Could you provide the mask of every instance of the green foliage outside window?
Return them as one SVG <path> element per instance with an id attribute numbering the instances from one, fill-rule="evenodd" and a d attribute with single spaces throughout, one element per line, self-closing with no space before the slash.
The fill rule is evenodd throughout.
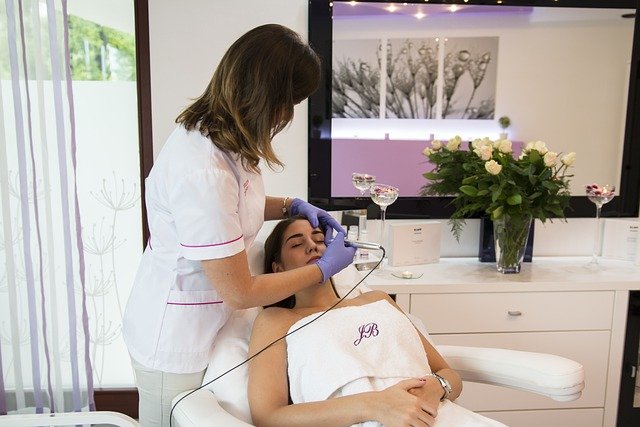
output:
<path id="1" fill-rule="evenodd" d="M 133 35 L 110 28 L 102 26 L 75 16 L 69 16 L 69 38 L 72 76 L 73 80 L 111 80 L 132 81 L 136 80 L 135 44 Z"/>
<path id="2" fill-rule="evenodd" d="M 115 81 L 136 81 L 135 40 L 134 35 L 100 25 L 73 15 L 69 15 L 69 45 L 71 61 L 72 80 Z M 36 56 L 35 33 L 32 19 L 25 19 L 23 23 L 25 27 L 25 37 L 27 68 L 29 80 L 36 79 L 36 67 L 35 60 Z M 40 36 L 41 34 L 40 47 L 43 67 L 41 79 L 51 79 L 49 40 L 46 20 L 41 20 Z M 11 71 L 8 45 L 4 37 L 0 42 L 0 78 L 8 81 L 11 77 Z M 7 35 L 7 27 L 6 14 L 0 14 L 0 32 Z M 21 76 L 23 72 L 22 52 L 19 38 L 18 49 L 18 59 Z M 58 19 L 59 30 L 62 28 L 62 18 L 59 14 Z M 62 31 L 59 31 L 59 37 L 58 43 L 62 47 Z M 65 70 L 60 70 L 63 77 Z"/>

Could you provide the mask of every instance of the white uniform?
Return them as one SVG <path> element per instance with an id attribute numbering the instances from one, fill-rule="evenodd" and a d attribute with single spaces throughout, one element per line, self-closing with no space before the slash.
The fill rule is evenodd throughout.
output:
<path id="1" fill-rule="evenodd" d="M 221 299 L 202 269 L 200 260 L 216 259 L 231 256 L 250 246 L 263 223 L 265 202 L 264 186 L 261 175 L 245 171 L 238 156 L 225 154 L 197 131 L 187 132 L 181 125 L 171 135 L 163 148 L 146 180 L 146 204 L 151 236 L 140 263 L 123 319 L 123 335 L 132 358 L 142 365 L 157 370 L 174 373 L 191 373 L 201 371 L 206 368 L 213 342 L 218 331 L 229 317 L 231 310 Z"/>

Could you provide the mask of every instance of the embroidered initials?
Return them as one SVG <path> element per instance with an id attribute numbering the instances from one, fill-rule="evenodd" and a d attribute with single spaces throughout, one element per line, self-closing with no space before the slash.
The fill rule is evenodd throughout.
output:
<path id="1" fill-rule="evenodd" d="M 372 322 L 361 326 L 358 329 L 360 336 L 357 340 L 354 341 L 354 345 L 357 347 L 364 337 L 365 338 L 373 337 L 377 336 L 379 332 L 377 324 Z"/>

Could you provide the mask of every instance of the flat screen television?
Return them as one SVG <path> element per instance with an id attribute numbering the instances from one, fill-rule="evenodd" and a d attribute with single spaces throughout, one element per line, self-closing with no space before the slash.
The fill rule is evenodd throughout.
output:
<path id="1" fill-rule="evenodd" d="M 450 197 L 421 197 L 420 188 L 426 181 L 421 175 L 431 169 L 421 151 L 435 140 L 445 141 L 457 134 L 467 141 L 480 137 L 497 138 L 502 131 L 497 118 L 507 115 L 511 120 L 507 136 L 517 144 L 540 139 L 557 151 L 578 153 L 571 188 L 572 198 L 567 217 L 594 217 L 595 208 L 584 195 L 584 186 L 591 182 L 614 182 L 618 190 L 616 198 L 602 209 L 605 216 L 638 217 L 640 178 L 640 32 L 637 18 L 638 0 L 443 1 L 423 0 L 406 2 L 309 0 L 309 41 L 323 60 L 323 86 L 309 99 L 308 152 L 308 197 L 311 202 L 328 210 L 360 209 L 374 206 L 351 183 L 352 172 L 375 174 L 376 181 L 399 187 L 400 198 L 387 209 L 387 218 L 448 218 L 453 211 Z M 474 62 L 475 67 L 455 68 L 461 61 Z"/>

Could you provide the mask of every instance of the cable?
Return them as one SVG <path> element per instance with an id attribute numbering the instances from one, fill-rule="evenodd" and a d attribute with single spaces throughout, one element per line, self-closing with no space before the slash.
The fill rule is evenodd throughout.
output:
<path id="1" fill-rule="evenodd" d="M 263 348 L 243 361 L 206 383 L 192 390 L 179 399 L 171 408 L 169 420 L 169 426 L 172 427 L 172 414 L 177 405 L 184 399 L 199 390 L 209 385 L 233 371 L 251 360 L 275 344 L 312 323 L 319 319 L 338 305 L 358 287 L 381 263 L 385 257 L 386 253 L 384 247 L 380 246 L 380 250 L 382 251 L 382 255 L 377 264 L 342 297 L 337 302 L 314 318 L 273 341 Z"/>

